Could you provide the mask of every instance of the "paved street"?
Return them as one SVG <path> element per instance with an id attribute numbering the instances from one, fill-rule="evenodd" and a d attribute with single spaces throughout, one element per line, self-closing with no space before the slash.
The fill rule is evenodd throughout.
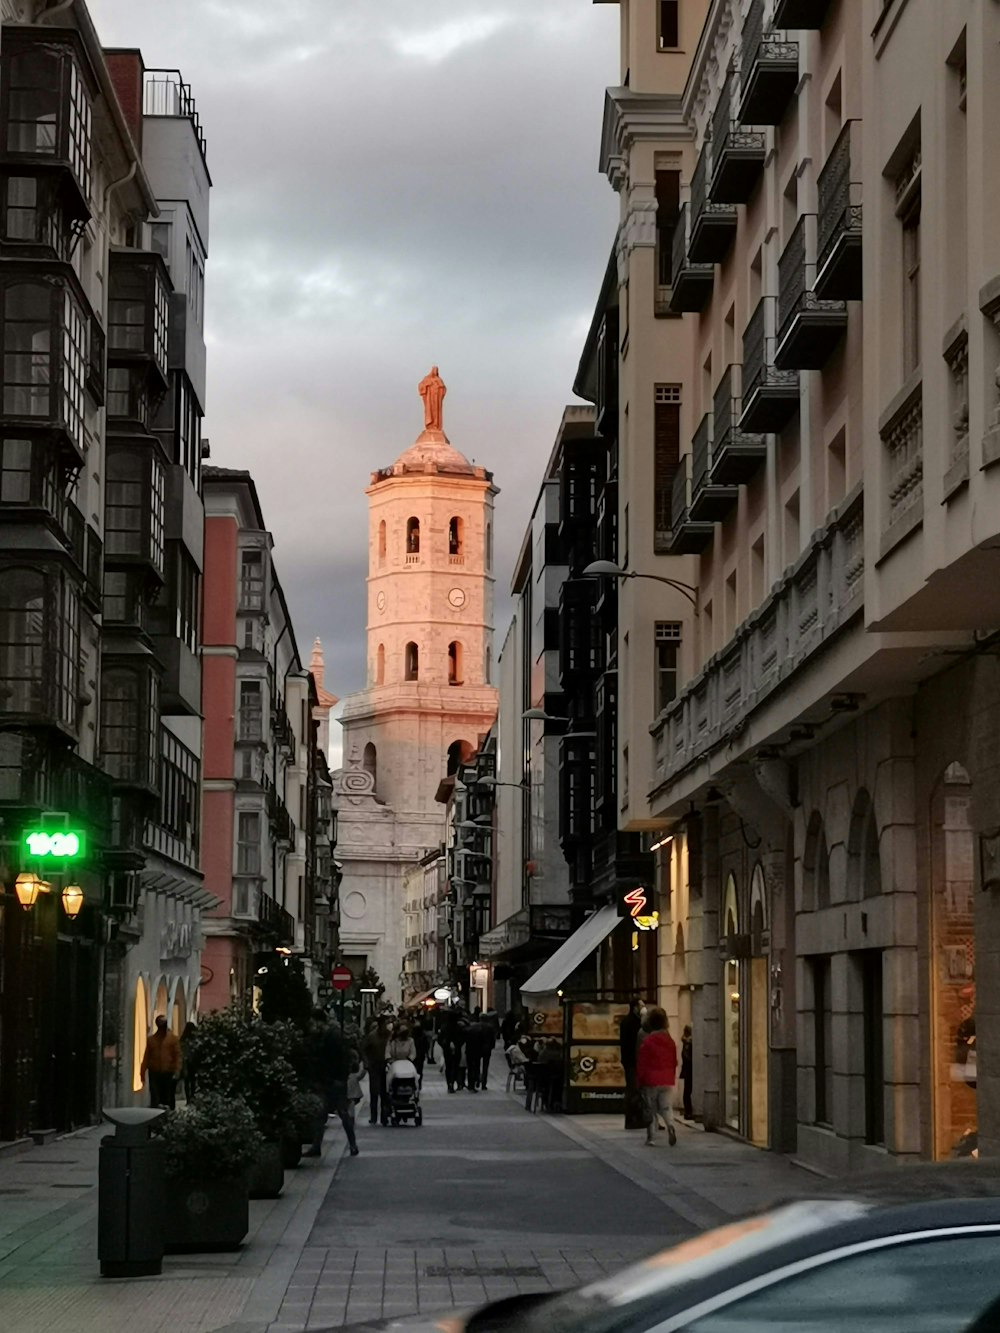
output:
<path id="1" fill-rule="evenodd" d="M 655 1152 L 642 1146 L 642 1134 L 623 1132 L 616 1118 L 528 1116 L 520 1102 L 502 1092 L 446 1095 L 436 1069 L 428 1070 L 424 1127 L 369 1128 L 365 1106 L 359 1126 L 360 1158 L 343 1158 L 341 1130 L 331 1122 L 325 1158 L 288 1173 L 282 1199 L 252 1204 L 252 1235 L 241 1253 L 168 1258 L 161 1278 L 116 1282 L 99 1279 L 96 1258 L 96 1162 L 100 1131 L 95 1129 L 16 1156 L 0 1157 L 0 1328 L 8 1333 L 211 1333 L 286 1333 L 399 1313 L 467 1305 L 514 1292 L 568 1286 L 774 1198 L 807 1191 L 812 1178 L 788 1163 L 721 1136 L 681 1127 L 677 1147 L 670 1151 L 664 1134 Z"/>

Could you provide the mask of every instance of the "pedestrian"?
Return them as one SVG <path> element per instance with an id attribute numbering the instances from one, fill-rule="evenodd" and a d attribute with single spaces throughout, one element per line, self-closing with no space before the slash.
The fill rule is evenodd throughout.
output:
<path id="1" fill-rule="evenodd" d="M 501 1024 L 500 1033 L 504 1049 L 507 1050 L 512 1046 L 516 1044 L 521 1026 L 520 1017 L 513 1006 L 505 1015 Z"/>
<path id="2" fill-rule="evenodd" d="M 439 1041 L 441 1047 L 448 1093 L 453 1093 L 459 1085 L 459 1078 L 464 1083 L 464 1073 L 462 1067 L 462 1060 L 464 1053 L 464 1031 L 459 1011 L 453 1010 L 446 1013 L 440 1022 Z"/>
<path id="3" fill-rule="evenodd" d="M 490 1009 L 484 1014 L 485 1036 L 481 1058 L 481 1087 L 483 1091 L 487 1090 L 490 1061 L 499 1036 L 499 1019 L 495 1010 Z"/>
<path id="4" fill-rule="evenodd" d="M 412 1034 L 416 1052 L 414 1063 L 418 1072 L 419 1087 L 422 1087 L 423 1071 L 425 1063 L 427 1059 L 429 1046 L 427 1033 L 422 1020 L 418 1017 L 413 1021 Z"/>
<path id="5" fill-rule="evenodd" d="M 322 1034 L 318 1051 L 323 1094 L 328 1114 L 338 1115 L 344 1129 L 352 1156 L 357 1156 L 359 1151 L 356 1139 L 354 1109 L 349 1099 L 349 1082 L 352 1072 L 358 1065 L 357 1057 L 335 1026 L 329 1025 Z M 319 1156 L 321 1152 L 322 1126 L 316 1139 L 307 1151 L 306 1156 Z"/>
<path id="6" fill-rule="evenodd" d="M 155 1030 L 148 1038 L 140 1068 L 140 1076 L 144 1081 L 148 1072 L 149 1078 L 150 1106 L 163 1107 L 171 1111 L 175 1109 L 176 1083 L 181 1070 L 182 1059 L 180 1043 L 176 1035 L 169 1030 L 166 1016 L 161 1014 L 155 1017 Z"/>
<path id="7" fill-rule="evenodd" d="M 643 1103 L 636 1084 L 636 1064 L 640 1031 L 642 1026 L 641 1010 L 643 1005 L 637 997 L 630 1001 L 628 1013 L 622 1018 L 619 1027 L 620 1060 L 625 1076 L 625 1129 L 643 1128 L 645 1122 Z"/>
<path id="8" fill-rule="evenodd" d="M 397 1025 L 387 1044 L 386 1051 L 386 1062 L 390 1063 L 396 1060 L 408 1060 L 415 1063 L 417 1052 L 416 1044 L 408 1026 L 402 1023 Z"/>
<path id="9" fill-rule="evenodd" d="M 466 1032 L 465 1049 L 467 1065 L 467 1087 L 472 1094 L 478 1092 L 483 1076 L 482 1068 L 487 1039 L 487 1027 L 484 1021 L 481 1009 L 477 1007 L 473 1012 L 472 1019 Z"/>
<path id="10" fill-rule="evenodd" d="M 386 1050 L 389 1037 L 388 1024 L 383 1016 L 371 1022 L 362 1044 L 362 1056 L 369 1080 L 370 1122 L 374 1126 L 380 1119 L 383 1126 L 389 1123 L 385 1076 L 386 1070 Z"/>
<path id="11" fill-rule="evenodd" d="M 688 1025 L 683 1028 L 681 1051 L 681 1077 L 683 1092 L 683 1110 L 684 1118 L 689 1121 L 693 1120 L 692 1090 L 693 1068 L 692 1028 Z"/>
<path id="12" fill-rule="evenodd" d="M 639 1046 L 636 1069 L 637 1083 L 642 1092 L 646 1110 L 646 1145 L 655 1146 L 655 1131 L 658 1114 L 663 1116 L 666 1123 L 670 1146 L 675 1146 L 676 1140 L 673 1113 L 673 1098 L 677 1067 L 677 1052 L 675 1043 L 669 1034 L 666 1014 L 662 1008 L 654 1007 L 647 1012 L 648 1034 Z"/>

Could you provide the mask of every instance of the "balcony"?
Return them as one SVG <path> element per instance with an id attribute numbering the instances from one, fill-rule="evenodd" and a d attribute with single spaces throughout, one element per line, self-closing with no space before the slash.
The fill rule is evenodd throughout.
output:
<path id="1" fill-rule="evenodd" d="M 719 263 L 725 258 L 735 236 L 738 218 L 735 206 L 714 202 L 708 197 L 709 167 L 711 148 L 710 142 L 706 140 L 691 180 L 690 215 L 690 230 L 688 258 L 697 263 Z"/>
<path id="2" fill-rule="evenodd" d="M 689 313 L 701 311 L 711 295 L 715 277 L 714 264 L 700 264 L 691 262 L 688 253 L 689 207 L 685 203 L 680 210 L 674 231 L 672 246 L 672 270 L 670 308 L 674 313 Z"/>
<path id="3" fill-rule="evenodd" d="M 777 433 L 783 429 L 799 410 L 799 378 L 797 370 L 779 370 L 774 364 L 774 336 L 767 331 L 769 319 L 773 317 L 773 298 L 762 298 L 752 315 L 743 333 L 742 396 L 742 414 L 739 427 L 747 431 Z"/>
<path id="4" fill-rule="evenodd" d="M 689 455 L 681 455 L 673 481 L 672 494 L 672 523 L 668 554 L 677 555 L 699 554 L 714 540 L 714 524 L 710 522 L 694 522 L 690 513 L 690 502 Z"/>
<path id="5" fill-rule="evenodd" d="M 691 519 L 698 523 L 712 523 L 723 520 L 738 499 L 738 486 L 716 484 L 712 478 L 712 447 L 713 413 L 706 413 L 696 431 L 692 444 L 692 472 L 690 512 Z"/>
<path id="6" fill-rule="evenodd" d="M 818 233 L 815 293 L 823 299 L 858 300 L 862 299 L 862 209 L 860 181 L 853 179 L 857 173 L 851 166 L 860 160 L 860 121 L 847 121 L 818 178 Z"/>
<path id="7" fill-rule="evenodd" d="M 103 593 L 103 543 L 95 529 L 87 525 L 85 535 L 85 559 L 86 579 L 84 587 L 84 600 L 92 610 L 100 611 L 102 607 Z"/>
<path id="8" fill-rule="evenodd" d="M 93 402 L 98 406 L 103 406 L 105 402 L 106 372 L 106 335 L 97 315 L 90 315 L 89 334 L 85 387 Z"/>
<path id="9" fill-rule="evenodd" d="M 813 291 L 810 276 L 816 265 L 806 262 L 813 247 L 808 244 L 808 232 L 814 231 L 815 219 L 804 215 L 799 220 L 779 260 L 778 331 L 775 358 L 776 365 L 783 370 L 822 369 L 840 341 L 847 327 L 847 311 L 844 301 L 820 299 Z"/>
<path id="10" fill-rule="evenodd" d="M 712 128 L 712 154 L 713 170 L 709 192 L 711 200 L 717 204 L 747 204 L 763 172 L 766 148 L 766 136 L 762 130 L 741 128 L 733 115 L 732 104 L 732 91 L 735 74 L 731 67 L 723 84 L 713 117 Z"/>
<path id="11" fill-rule="evenodd" d="M 594 613 L 597 590 L 597 579 L 566 579 L 560 590 L 559 621 L 560 634 L 559 655 L 560 676 L 564 687 L 572 680 L 589 676 L 600 671 L 602 665 L 603 641 L 598 620 Z"/>
<path id="12" fill-rule="evenodd" d="M 820 30 L 825 22 L 831 0 L 776 0 L 774 23 L 777 28 L 788 30 Z"/>
<path id="13" fill-rule="evenodd" d="M 258 919 L 262 934 L 266 934 L 274 945 L 292 946 L 295 941 L 295 919 L 268 894 L 262 893 L 260 897 L 260 909 Z"/>
<path id="14" fill-rule="evenodd" d="M 782 121 L 798 85 L 798 42 L 787 40 L 779 30 L 764 28 L 764 0 L 752 0 L 743 28 L 741 43 L 742 98 L 739 115 L 740 124 L 759 126 L 778 126 Z"/>
<path id="15" fill-rule="evenodd" d="M 37 732 L 6 731 L 0 734 L 0 799 L 4 804 L 35 811 L 68 811 L 75 823 L 83 822 L 97 834 L 102 842 L 108 838 L 111 820 L 111 784 L 106 775 L 71 751 L 50 747 Z"/>
<path id="16" fill-rule="evenodd" d="M 651 729 L 654 740 L 655 786 L 661 788 L 726 743 L 752 713 L 777 693 L 863 611 L 864 563 L 863 494 L 859 487 L 837 511 L 829 527 L 817 535 L 808 550 L 774 588 L 760 608 L 739 628 L 731 641 L 660 715 Z"/>
<path id="17" fill-rule="evenodd" d="M 168 319 L 170 286 L 164 262 L 159 255 L 146 251 L 112 248 L 110 255 L 110 276 L 108 310 L 107 355 L 108 366 L 144 365 L 162 392 L 168 385 Z"/>
<path id="18" fill-rule="evenodd" d="M 81 572 L 86 568 L 85 522 L 79 509 L 66 495 L 67 479 L 54 449 L 45 438 L 0 440 L 0 514 L 4 522 L 42 523 L 70 553 Z M 23 550 L 31 549 L 32 543 L 30 537 L 19 539 Z M 39 537 L 40 550 L 51 550 L 47 539 Z"/>
<path id="19" fill-rule="evenodd" d="M 922 523 L 924 507 L 923 479 L 922 382 L 918 383 L 892 405 L 879 427 L 884 454 L 883 472 L 885 477 L 882 509 L 883 525 L 880 553 L 884 556 Z"/>
<path id="20" fill-rule="evenodd" d="M 156 818 L 147 820 L 144 837 L 145 844 L 168 859 L 192 869 L 198 869 L 201 759 L 162 724 L 160 730 L 160 807 Z"/>
<path id="21" fill-rule="evenodd" d="M 714 429 L 711 474 L 712 483 L 723 487 L 738 486 L 749 482 L 767 459 L 766 443 L 762 435 L 744 434 L 740 426 L 739 389 L 739 367 L 730 365 L 726 370 L 715 393 L 713 405 Z"/>

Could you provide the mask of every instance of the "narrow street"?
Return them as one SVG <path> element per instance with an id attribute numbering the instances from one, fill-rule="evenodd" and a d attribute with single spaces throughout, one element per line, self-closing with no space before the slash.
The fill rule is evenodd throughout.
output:
<path id="1" fill-rule="evenodd" d="M 251 1204 L 251 1233 L 241 1253 L 169 1257 L 160 1278 L 114 1282 L 100 1280 L 96 1258 L 97 1154 L 101 1129 L 0 1160 L 0 1328 L 15 1333 L 187 1333 L 291 1333 L 414 1311 L 466 1306 L 519 1291 L 571 1286 L 746 1210 L 809 1188 L 810 1177 L 785 1161 L 730 1139 L 681 1126 L 677 1148 L 643 1149 L 641 1134 L 625 1134 L 616 1118 L 533 1116 L 499 1084 L 486 1094 L 446 1093 L 438 1070 L 430 1067 L 426 1084 L 424 1127 L 371 1128 L 363 1105 L 357 1158 L 343 1157 L 343 1135 L 332 1121 L 323 1159 L 288 1173 L 281 1199 Z"/>

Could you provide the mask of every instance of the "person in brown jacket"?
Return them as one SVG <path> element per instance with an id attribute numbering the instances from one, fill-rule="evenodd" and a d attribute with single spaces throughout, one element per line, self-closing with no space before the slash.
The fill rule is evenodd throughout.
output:
<path id="1" fill-rule="evenodd" d="M 163 1015 L 158 1015 L 155 1020 L 155 1031 L 149 1036 L 141 1064 L 140 1074 L 143 1079 L 149 1074 L 150 1105 L 174 1110 L 176 1084 L 181 1068 L 181 1053 L 179 1039 L 168 1029 L 167 1018 Z"/>

